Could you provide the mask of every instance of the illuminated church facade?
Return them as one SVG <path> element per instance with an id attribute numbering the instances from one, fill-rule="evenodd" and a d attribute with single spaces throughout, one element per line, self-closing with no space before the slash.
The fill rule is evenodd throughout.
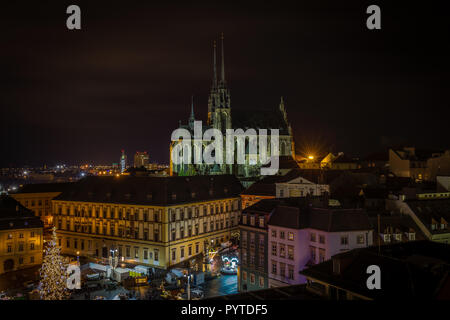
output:
<path id="1" fill-rule="evenodd" d="M 244 133 L 247 129 L 255 129 L 257 133 L 259 129 L 267 129 L 268 138 L 267 143 L 267 155 L 271 157 L 270 129 L 279 129 L 279 156 L 284 158 L 295 159 L 295 150 L 292 129 L 289 122 L 282 96 L 278 109 L 266 111 L 259 110 L 246 114 L 239 112 L 232 117 L 231 95 L 225 79 L 225 69 L 223 35 L 221 36 L 221 51 L 220 78 L 217 73 L 216 44 L 214 41 L 213 52 L 213 76 L 212 83 L 208 99 L 208 106 L 207 125 L 202 124 L 202 129 L 203 133 L 207 130 L 212 128 L 220 130 L 226 140 L 226 129 L 243 129 Z M 170 175 L 187 176 L 202 175 L 232 174 L 242 179 L 256 177 L 260 176 L 261 166 L 268 164 L 262 163 L 258 155 L 251 155 L 249 151 L 248 138 L 245 141 L 245 164 L 237 164 L 235 160 L 233 164 L 225 164 L 225 152 L 226 142 L 223 142 L 223 150 L 224 159 L 223 164 L 194 164 L 193 160 L 195 147 L 193 141 L 191 154 L 192 160 L 188 163 L 175 164 L 172 157 L 172 150 L 179 141 L 171 141 L 170 148 Z M 194 123 L 199 119 L 195 119 L 194 108 L 194 101 L 192 99 L 190 116 L 186 125 L 179 122 L 179 128 L 184 129 L 190 132 L 192 137 L 194 137 Z M 202 151 L 212 142 L 209 140 L 201 140 Z M 234 143 L 236 151 L 241 141 L 235 140 Z"/>

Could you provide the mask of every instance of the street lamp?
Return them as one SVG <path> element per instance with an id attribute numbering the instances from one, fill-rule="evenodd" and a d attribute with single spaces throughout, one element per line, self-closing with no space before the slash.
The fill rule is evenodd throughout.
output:
<path id="1" fill-rule="evenodd" d="M 118 251 L 117 249 L 111 249 L 110 252 L 111 253 L 109 257 L 109 264 L 112 270 L 110 276 L 111 280 L 115 280 L 114 279 L 115 268 L 117 267 L 119 259 L 118 255 L 115 255 L 119 252 Z"/>
<path id="2" fill-rule="evenodd" d="M 79 265 L 79 256 L 80 252 L 79 251 L 75 252 L 77 253 L 77 261 Z"/>
<path id="3" fill-rule="evenodd" d="M 190 285 L 191 277 L 194 276 L 189 274 L 184 276 L 187 277 L 187 283 L 188 281 L 187 288 L 187 300 L 191 300 L 190 297 L 191 293 L 190 289 Z"/>

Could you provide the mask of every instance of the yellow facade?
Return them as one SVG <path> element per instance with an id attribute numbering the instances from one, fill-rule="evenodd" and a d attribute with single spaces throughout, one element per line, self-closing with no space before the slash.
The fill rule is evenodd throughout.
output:
<path id="1" fill-rule="evenodd" d="M 122 261 L 152 266 L 165 269 L 202 253 L 211 245 L 215 246 L 230 239 L 232 233 L 237 231 L 240 213 L 240 201 L 238 197 L 230 198 L 163 206 L 135 205 L 124 204 L 53 200 L 54 223 L 57 228 L 57 233 L 63 254 L 84 256 L 95 259 L 108 259 L 111 250 L 117 250 Z"/>
<path id="2" fill-rule="evenodd" d="M 52 199 L 62 193 L 60 192 L 43 192 L 41 193 L 23 193 L 11 194 L 11 198 L 12 197 L 21 204 L 28 209 L 34 212 L 35 216 L 39 217 L 44 223 L 44 226 L 49 226 L 53 225 L 52 204 Z"/>
<path id="3" fill-rule="evenodd" d="M 25 228 L 23 229 L 16 229 L 0 230 L 0 274 L 10 271 L 31 267 L 35 265 L 39 265 L 42 263 L 43 249 L 43 228 Z"/>

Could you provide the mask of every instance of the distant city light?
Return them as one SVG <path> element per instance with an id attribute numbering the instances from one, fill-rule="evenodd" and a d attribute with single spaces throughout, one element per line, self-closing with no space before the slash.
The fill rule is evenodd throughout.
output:
<path id="1" fill-rule="evenodd" d="M 307 159 L 313 160 L 314 158 L 315 157 L 311 155 L 307 157 L 309 158 Z"/>

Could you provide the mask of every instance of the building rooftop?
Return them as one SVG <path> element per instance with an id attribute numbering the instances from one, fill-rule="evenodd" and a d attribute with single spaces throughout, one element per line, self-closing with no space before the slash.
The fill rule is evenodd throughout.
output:
<path id="1" fill-rule="evenodd" d="M 229 295 L 220 296 L 207 299 L 205 300 L 324 300 L 321 296 L 315 294 L 307 290 L 305 283 L 300 285 L 294 285 L 275 288 L 264 289 L 260 290 L 245 292 Z"/>
<path id="2" fill-rule="evenodd" d="M 39 183 L 37 184 L 27 184 L 22 186 L 17 192 L 18 193 L 45 193 L 62 192 L 68 189 L 74 183 Z"/>
<path id="3" fill-rule="evenodd" d="M 442 219 L 443 219 L 448 223 L 450 222 L 450 199 L 441 199 L 407 200 L 405 201 L 411 209 L 415 214 L 428 229 L 434 233 L 445 233 L 450 232 L 448 225 L 443 229 L 431 230 L 431 226 L 433 219 L 440 226 Z"/>
<path id="4" fill-rule="evenodd" d="M 330 232 L 347 231 L 368 230 L 372 229 L 368 216 L 363 209 L 351 209 L 322 207 L 324 201 L 328 201 L 328 198 L 318 197 L 305 197 L 301 198 L 292 198 L 268 199 L 262 200 L 254 205 L 247 208 L 243 213 L 252 213 L 253 207 L 258 205 L 267 210 L 271 210 L 271 215 L 267 225 L 298 229 L 309 228 Z"/>
<path id="5" fill-rule="evenodd" d="M 357 249 L 335 255 L 329 260 L 299 272 L 308 277 L 344 289 L 371 299 L 383 299 L 440 298 L 449 299 L 450 279 L 450 245 L 428 241 L 413 241 L 411 242 L 380 246 L 380 250 L 376 247 Z M 368 290 L 366 283 L 368 276 L 366 268 L 371 265 L 376 265 L 380 267 L 381 273 L 381 290 Z M 340 268 L 335 268 L 337 263 Z"/>
<path id="6" fill-rule="evenodd" d="M 43 227 L 43 222 L 39 218 L 35 216 L 33 212 L 23 206 L 17 201 L 11 197 L 4 195 L 0 195 L 0 230 L 31 228 Z"/>
<path id="7" fill-rule="evenodd" d="M 234 197 L 238 197 L 243 188 L 238 179 L 232 175 L 218 175 L 214 176 L 192 176 L 188 177 L 148 176 L 142 177 L 138 176 L 102 177 L 87 177 L 74 184 L 70 189 L 57 196 L 54 200 L 108 203 L 150 205 L 156 205 L 163 206 L 227 198 Z"/>
<path id="8" fill-rule="evenodd" d="M 308 169 L 303 169 L 295 168 L 290 170 L 290 171 L 283 175 L 279 175 L 267 176 L 251 185 L 250 187 L 242 192 L 242 194 L 247 195 L 276 196 L 276 183 L 286 183 L 300 177 L 305 179 L 313 183 L 320 184 L 328 184 L 342 175 L 344 171 L 340 170 L 330 170 Z"/>

